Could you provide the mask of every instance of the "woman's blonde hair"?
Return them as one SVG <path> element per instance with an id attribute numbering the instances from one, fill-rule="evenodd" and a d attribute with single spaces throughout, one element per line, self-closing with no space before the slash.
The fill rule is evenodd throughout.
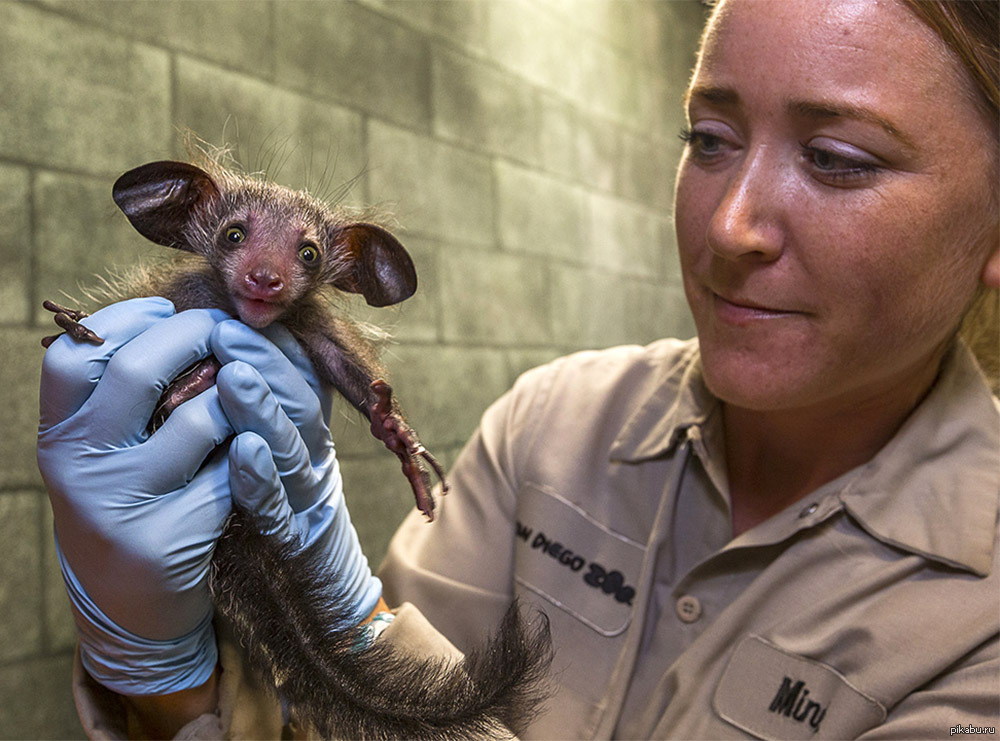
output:
<path id="1" fill-rule="evenodd" d="M 1000 135 L 1000 0 L 902 0 L 906 5 L 941 38 L 961 62 L 969 76 L 976 105 L 991 124 L 995 143 Z M 1000 296 L 997 291 L 981 286 L 961 325 L 960 334 L 973 351 L 995 394 L 1000 394 Z M 999 183 L 1000 153 L 997 146 L 994 150 L 994 172 L 991 203 L 994 211 L 1000 211 Z"/>

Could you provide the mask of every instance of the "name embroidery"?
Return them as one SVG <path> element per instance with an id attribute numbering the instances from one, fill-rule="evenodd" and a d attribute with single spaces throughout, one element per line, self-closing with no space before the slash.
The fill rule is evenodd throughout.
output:
<path id="1" fill-rule="evenodd" d="M 793 683 L 793 679 L 785 676 L 780 687 L 769 706 L 769 711 L 788 717 L 800 723 L 808 722 L 813 732 L 818 731 L 827 709 L 817 702 L 807 698 L 810 692 L 805 686 L 805 682 L 800 680 Z"/>
<path id="2" fill-rule="evenodd" d="M 533 529 L 517 521 L 516 526 L 517 536 L 530 545 L 532 549 L 539 550 L 574 572 L 579 572 L 587 566 L 587 570 L 582 577 L 585 584 L 613 597 L 617 602 L 632 605 L 636 589 L 626 584 L 624 575 L 619 570 L 608 570 L 602 565 L 592 561 L 573 551 L 561 543 L 550 538 L 541 531 L 535 534 Z"/>

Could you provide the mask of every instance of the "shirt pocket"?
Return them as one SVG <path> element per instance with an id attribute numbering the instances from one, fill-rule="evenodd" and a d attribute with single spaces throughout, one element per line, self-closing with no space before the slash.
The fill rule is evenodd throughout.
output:
<path id="1" fill-rule="evenodd" d="M 552 670 L 558 690 L 548 703 L 547 711 L 534 723 L 525 738 L 590 738 L 601 718 L 602 701 L 631 624 L 635 589 L 645 553 L 644 546 L 613 531 L 574 503 L 546 486 L 526 484 L 519 490 L 515 550 L 515 594 L 524 601 L 534 603 L 549 616 L 555 654 Z"/>
<path id="2" fill-rule="evenodd" d="M 884 706 L 852 685 L 847 678 L 826 664 L 791 653 L 758 636 L 749 636 L 740 642 L 729 661 L 714 694 L 713 705 L 716 713 L 727 722 L 761 739 L 838 739 L 853 738 L 884 721 L 887 712 Z"/>
<path id="3" fill-rule="evenodd" d="M 613 531 L 577 505 L 547 487 L 528 483 L 519 491 L 515 553 L 515 577 L 518 584 L 539 596 L 601 636 L 614 637 L 623 634 L 631 622 L 636 583 L 639 577 L 645 550 L 643 545 Z"/>

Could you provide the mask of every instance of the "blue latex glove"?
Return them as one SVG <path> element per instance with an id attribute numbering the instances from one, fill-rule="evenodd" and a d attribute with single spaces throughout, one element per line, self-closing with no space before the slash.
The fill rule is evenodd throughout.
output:
<path id="1" fill-rule="evenodd" d="M 381 581 L 373 575 L 361 548 L 346 506 L 338 463 L 325 421 L 330 411 L 321 407 L 318 398 L 329 400 L 329 394 L 316 396 L 315 372 L 299 346 L 283 328 L 271 326 L 266 332 L 274 344 L 238 321 L 220 323 L 212 337 L 212 350 L 224 365 L 219 374 L 219 399 L 237 434 L 229 449 L 230 483 L 235 503 L 264 517 L 270 524 L 269 533 L 285 539 L 293 539 L 325 556 L 325 573 L 337 575 L 337 583 L 332 585 L 353 611 L 343 617 L 345 625 L 355 625 L 373 611 L 382 593 Z M 262 377 L 257 369 L 273 369 Z"/>
<path id="2" fill-rule="evenodd" d="M 163 299 L 142 299 L 111 305 L 83 321 L 106 341 L 101 346 L 60 337 L 46 352 L 42 371 L 38 461 L 54 512 L 57 553 L 78 628 L 82 660 L 89 673 L 105 686 L 125 694 L 159 694 L 201 685 L 209 678 L 216 660 L 206 579 L 212 548 L 230 508 L 227 460 L 217 446 L 233 433 L 213 388 L 179 407 L 152 437 L 144 431 L 162 390 L 171 378 L 208 352 L 209 339 L 218 321 L 228 318 L 223 312 L 201 310 L 174 314 L 173 305 Z"/>
<path id="3" fill-rule="evenodd" d="M 281 444 L 302 445 L 304 440 L 255 417 L 257 400 L 243 399 L 228 379 L 245 386 L 246 368 L 222 369 L 217 386 L 180 406 L 151 438 L 143 429 L 167 380 L 211 348 L 224 363 L 241 350 L 240 342 L 226 343 L 227 327 L 243 327 L 215 311 L 195 311 L 174 315 L 172 305 L 160 299 L 141 299 L 108 307 L 83 322 L 107 341 L 99 346 L 61 338 L 48 349 L 43 366 L 38 458 L 55 514 L 58 553 L 80 636 L 82 660 L 88 672 L 104 685 L 123 694 L 161 694 L 197 686 L 207 680 L 217 662 L 207 578 L 212 549 L 230 507 L 230 466 L 225 449 L 215 447 L 235 431 L 222 408 L 219 394 L 227 396 L 233 414 L 273 443 L 279 460 L 294 460 L 295 451 Z M 303 469 L 286 471 L 303 509 L 337 498 L 322 491 L 340 491 L 339 474 L 315 392 L 321 387 L 299 346 L 279 327 L 271 332 L 292 360 L 252 330 L 248 358 L 276 388 L 265 397 L 288 405 L 286 424 L 294 419 L 311 423 L 302 435 L 318 449 L 320 489 L 309 488 Z M 371 572 L 358 549 L 354 564 L 360 573 Z M 315 542 L 324 528 L 313 528 Z M 251 385 L 264 383 L 259 373 Z"/>

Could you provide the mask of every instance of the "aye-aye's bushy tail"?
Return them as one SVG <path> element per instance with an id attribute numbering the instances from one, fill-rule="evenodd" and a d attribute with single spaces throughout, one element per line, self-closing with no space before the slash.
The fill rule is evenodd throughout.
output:
<path id="1" fill-rule="evenodd" d="M 331 586 L 312 553 L 282 539 L 261 535 L 257 517 L 239 510 L 231 516 L 216 547 L 211 584 L 217 607 L 232 622 L 251 669 L 291 707 L 299 719 L 313 726 L 324 738 L 367 739 L 499 739 L 521 731 L 531 720 L 548 693 L 545 684 L 552 653 L 547 620 L 541 615 L 531 623 L 523 618 L 516 603 L 508 610 L 495 635 L 482 650 L 470 654 L 460 663 L 412 657 L 383 639 L 364 649 L 364 632 L 342 624 L 343 610 L 330 600 Z"/>

